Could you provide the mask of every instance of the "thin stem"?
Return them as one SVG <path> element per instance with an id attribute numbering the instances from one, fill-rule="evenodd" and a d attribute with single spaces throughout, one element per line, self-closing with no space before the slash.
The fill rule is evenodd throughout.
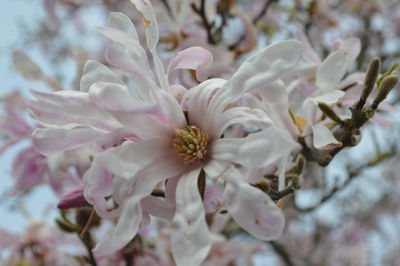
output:
<path id="1" fill-rule="evenodd" d="M 89 229 L 95 216 L 95 211 L 93 208 L 90 214 L 89 218 L 86 224 L 80 233 L 80 237 L 83 238 L 84 238 L 84 237 L 86 233 Z"/>
<path id="2" fill-rule="evenodd" d="M 271 198 L 272 199 L 276 201 L 288 195 L 293 193 L 294 192 L 294 188 L 292 186 L 288 186 L 288 187 L 284 189 L 279 191 L 275 190 L 271 190 L 268 194 Z"/>

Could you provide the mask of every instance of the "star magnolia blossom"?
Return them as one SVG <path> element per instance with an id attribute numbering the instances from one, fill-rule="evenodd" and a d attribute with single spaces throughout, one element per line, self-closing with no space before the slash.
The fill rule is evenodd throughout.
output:
<path id="1" fill-rule="evenodd" d="M 135 55 L 129 45 L 144 51 L 137 41 L 136 31 L 128 18 L 119 13 L 113 16 L 117 29 L 107 28 L 101 29 L 102 33 L 115 42 L 108 54 L 108 58 L 125 71 L 133 74 L 138 82 L 138 93 L 148 97 L 136 97 L 112 72 L 100 64 L 90 63 L 85 67 L 86 73 L 81 82 L 81 88 L 88 88 L 87 92 L 34 93 L 40 99 L 30 103 L 34 116 L 49 128 L 35 131 L 37 148 L 46 152 L 54 151 L 55 135 L 62 133 L 66 143 L 58 145 L 59 151 L 92 143 L 104 143 L 83 178 L 85 197 L 103 218 L 118 219 L 115 229 L 100 241 L 94 250 L 97 255 L 106 255 L 124 247 L 136 234 L 141 224 L 145 224 L 149 213 L 173 221 L 171 237 L 173 254 L 177 265 L 199 265 L 207 255 L 211 247 L 211 240 L 206 221 L 202 198 L 198 186 L 199 175 L 205 175 L 211 179 L 222 178 L 226 182 L 223 205 L 237 223 L 254 236 L 264 240 L 276 239 L 281 233 L 284 225 L 284 216 L 267 195 L 244 181 L 235 167 L 264 167 L 288 155 L 298 146 L 286 131 L 273 127 L 267 127 L 272 121 L 260 110 L 243 107 L 230 107 L 247 92 L 276 80 L 294 66 L 302 55 L 302 45 L 296 41 L 286 41 L 267 47 L 246 60 L 229 80 L 219 79 L 206 80 L 188 91 L 182 89 L 178 95 L 168 83 L 168 77 L 155 50 L 158 37 L 158 29 L 153 10 L 149 1 L 132 1 L 142 15 L 146 29 L 147 45 L 153 57 L 159 88 L 151 78 L 151 71 L 141 73 L 130 56 L 140 60 L 146 66 L 144 53 Z M 221 138 L 226 128 L 237 123 L 267 128 L 244 138 Z M 171 61 L 172 69 L 183 68 L 193 68 L 198 70 L 201 65 L 193 54 L 183 51 Z M 165 201 L 151 196 L 152 190 L 168 181 L 165 186 Z M 106 197 L 111 197 L 118 204 L 117 208 L 110 210 Z M 64 115 L 65 110 L 72 111 L 75 115 Z"/>

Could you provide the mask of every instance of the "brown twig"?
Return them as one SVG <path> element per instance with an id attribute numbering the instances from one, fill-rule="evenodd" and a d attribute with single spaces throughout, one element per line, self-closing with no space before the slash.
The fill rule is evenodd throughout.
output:
<path id="1" fill-rule="evenodd" d="M 216 44 L 216 43 L 213 37 L 212 30 L 212 23 L 209 22 L 207 17 L 205 8 L 206 0 L 201 0 L 200 6 L 199 10 L 194 4 L 191 6 L 194 12 L 198 14 L 201 17 L 202 21 L 203 24 L 207 33 L 207 38 L 209 43 L 212 44 Z"/>
<path id="2" fill-rule="evenodd" d="M 266 0 L 263 7 L 262 8 L 260 12 L 253 20 L 253 24 L 256 25 L 261 18 L 265 15 L 268 9 L 271 4 L 278 1 L 279 0 Z"/>

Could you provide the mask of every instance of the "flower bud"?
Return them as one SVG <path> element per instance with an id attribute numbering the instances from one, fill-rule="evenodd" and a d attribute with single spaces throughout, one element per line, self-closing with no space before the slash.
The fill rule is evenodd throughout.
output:
<path id="1" fill-rule="evenodd" d="M 319 109 L 328 117 L 335 122 L 339 124 L 342 124 L 343 122 L 340 118 L 333 110 L 330 106 L 324 103 L 320 102 L 318 104 Z"/>
<path id="2" fill-rule="evenodd" d="M 360 99 L 357 104 L 356 109 L 361 109 L 364 105 L 368 97 L 372 91 L 380 71 L 380 59 L 378 58 L 374 58 L 374 59 L 370 61 L 367 72 L 365 77 L 364 86 Z"/>
<path id="3" fill-rule="evenodd" d="M 381 102 L 385 99 L 391 90 L 392 89 L 395 87 L 399 80 L 397 76 L 393 75 L 390 75 L 383 79 L 383 80 L 379 89 L 378 93 L 371 106 L 372 109 L 376 109 Z"/>
<path id="4" fill-rule="evenodd" d="M 306 160 L 303 155 L 299 154 L 297 157 L 295 167 L 295 171 L 296 169 L 297 174 L 301 174 L 303 170 L 306 163 Z"/>

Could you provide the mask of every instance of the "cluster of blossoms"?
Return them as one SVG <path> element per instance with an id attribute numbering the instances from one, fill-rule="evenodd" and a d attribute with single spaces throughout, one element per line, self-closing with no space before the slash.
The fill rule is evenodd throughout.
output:
<path id="1" fill-rule="evenodd" d="M 279 41 L 256 51 L 257 37 L 251 18 L 239 9 L 235 13 L 245 32 L 234 45 L 225 40 L 222 31 L 230 17 L 231 1 L 203 1 L 198 5 L 189 1 L 168 1 L 130 0 L 135 8 L 133 19 L 121 12 L 110 12 L 107 25 L 96 30 L 108 40 L 103 59 L 82 61 L 89 56 L 82 50 L 76 50 L 76 62 L 82 73 L 72 90 L 66 90 L 55 80 L 45 75 L 22 51 L 13 52 L 14 64 L 26 79 L 45 81 L 54 91 L 30 90 L 34 98 L 26 101 L 17 94 L 2 97 L 4 115 L 0 121 L 0 134 L 6 141 L 0 149 L 0 153 L 22 140 L 29 140 L 30 146 L 19 152 L 11 169 L 16 181 L 12 193 L 29 190 L 40 184 L 48 184 L 59 198 L 60 217 L 56 221 L 58 228 L 68 234 L 63 234 L 55 228 L 36 222 L 24 237 L 1 231 L 0 237 L 14 243 L 0 242 L 2 248 L 12 252 L 5 262 L 11 265 L 40 262 L 45 265 L 156 265 L 229 265 L 239 258 L 250 258 L 264 246 L 260 243 L 245 243 L 230 241 L 228 229 L 233 226 L 233 232 L 245 231 L 259 240 L 268 241 L 279 239 L 285 230 L 285 216 L 282 210 L 288 208 L 290 196 L 302 187 L 318 180 L 303 173 L 310 168 L 327 166 L 340 151 L 360 143 L 361 127 L 369 121 L 388 126 L 394 122 L 379 114 L 381 110 L 394 112 L 396 107 L 382 102 L 397 84 L 396 65 L 381 75 L 381 61 L 376 58 L 370 61 L 367 71 L 346 75 L 355 64 L 362 49 L 359 38 L 338 39 L 322 59 L 302 31 L 298 31 L 296 40 Z M 294 251 L 299 243 L 311 241 L 313 234 L 306 232 L 300 238 L 291 226 L 284 237 L 291 243 L 288 248 Z M 49 14 L 56 27 L 55 1 L 44 1 Z M 68 254 L 57 246 L 71 243 L 78 251 Z M 159 19 L 167 30 L 170 34 L 160 38 Z M 349 259 L 338 251 L 329 260 Z M 366 249 L 359 238 L 354 236 L 358 251 Z M 157 48 L 163 45 L 169 46 L 167 58 Z M 309 256 L 310 251 L 305 246 L 298 256 Z M 321 261 L 325 254 L 316 254 L 310 260 Z M 84 1 L 64 1 L 69 5 L 82 5 Z M 336 242 L 347 241 L 345 236 L 337 236 Z M 242 60 L 237 69 L 233 66 L 237 58 Z M 35 122 L 27 121 L 27 110 Z M 220 27 L 215 22 L 217 17 L 222 19 Z M 336 244 L 325 243 L 328 250 Z M 275 250 L 283 252 L 275 241 Z M 164 4 L 169 12 L 161 13 Z"/>

